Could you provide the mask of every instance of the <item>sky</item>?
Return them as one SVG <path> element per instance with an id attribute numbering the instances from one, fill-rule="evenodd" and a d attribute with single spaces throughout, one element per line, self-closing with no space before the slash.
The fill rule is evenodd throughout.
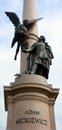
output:
<path id="1" fill-rule="evenodd" d="M 59 94 L 56 100 L 54 108 L 55 112 L 56 130 L 62 130 L 62 59 L 61 61 L 62 57 L 62 0 L 37 0 L 37 17 L 44 17 L 44 19 L 38 22 L 38 35 L 44 35 L 47 41 L 51 47 L 54 55 L 54 58 L 52 62 L 52 67 L 51 65 L 50 70 L 48 82 L 50 84 L 52 84 L 53 88 L 59 88 Z M 11 83 L 9 82 L 14 82 L 15 76 L 14 76 L 15 74 L 20 72 L 20 54 L 18 54 L 17 61 L 14 61 L 14 56 L 16 47 L 15 45 L 13 49 L 11 49 L 11 43 L 14 33 L 14 28 L 12 24 L 6 16 L 4 12 L 7 11 L 15 12 L 20 18 L 20 20 L 22 20 L 23 10 L 23 0 L 4 0 L 0 0 L 0 130 L 4 130 L 6 129 L 7 117 L 7 112 L 5 112 L 4 99 L 4 90 L 3 86 L 9 85 Z"/>

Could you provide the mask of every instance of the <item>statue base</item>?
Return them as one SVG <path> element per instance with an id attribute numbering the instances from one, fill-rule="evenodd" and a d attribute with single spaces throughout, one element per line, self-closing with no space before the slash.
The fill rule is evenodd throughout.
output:
<path id="1" fill-rule="evenodd" d="M 10 83 L 10 86 L 4 86 L 4 90 L 5 104 L 5 110 L 8 111 L 7 128 L 6 130 L 56 130 L 55 124 L 54 107 L 55 101 L 59 92 L 59 89 L 53 88 L 52 89 L 52 85 L 47 84 L 47 80 L 43 77 L 38 75 L 30 74 L 25 74 L 27 75 L 20 76 L 16 78 L 14 83 Z"/>

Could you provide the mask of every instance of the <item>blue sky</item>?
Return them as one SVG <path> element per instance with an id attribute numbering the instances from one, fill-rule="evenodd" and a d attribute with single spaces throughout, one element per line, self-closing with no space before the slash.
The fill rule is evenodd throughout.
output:
<path id="1" fill-rule="evenodd" d="M 57 98 L 55 106 L 55 115 L 56 125 L 57 129 L 55 130 L 62 130 L 62 95 L 62 0 L 37 0 L 37 17 L 44 17 L 44 19 L 38 22 L 38 35 L 44 35 L 46 38 L 46 40 L 52 48 L 54 56 L 53 63 L 50 69 L 50 71 L 48 83 L 53 84 L 51 85 L 55 88 L 59 88 L 60 90 L 60 92 Z M 18 54 L 18 58 L 16 62 L 14 61 L 14 57 L 16 46 L 12 49 L 11 48 L 11 43 L 13 36 L 14 32 L 14 28 L 12 24 L 9 20 L 4 13 L 6 11 L 12 11 L 17 13 L 20 18 L 21 21 L 22 19 L 22 14 L 23 4 L 23 0 L 4 0 L 0 0 L 0 130 L 5 130 L 6 126 L 7 114 L 4 109 L 4 102 L 3 87 L 4 85 L 8 85 L 11 83 L 9 82 L 14 82 L 14 74 L 18 73 L 20 69 L 19 64 L 20 66 L 20 54 Z"/>

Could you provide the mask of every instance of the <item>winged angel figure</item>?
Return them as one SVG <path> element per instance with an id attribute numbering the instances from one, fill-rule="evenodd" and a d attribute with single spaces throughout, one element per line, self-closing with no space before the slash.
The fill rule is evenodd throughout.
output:
<path id="1" fill-rule="evenodd" d="M 17 55 L 19 51 L 20 45 L 22 50 L 25 49 L 29 48 L 28 47 L 27 39 L 31 38 L 33 38 L 29 36 L 33 35 L 38 38 L 39 37 L 34 34 L 28 33 L 28 31 L 33 25 L 34 24 L 39 20 L 44 19 L 42 18 L 35 19 L 29 20 L 27 19 L 23 21 L 23 23 L 22 25 L 17 15 L 13 12 L 5 12 L 5 13 L 9 18 L 10 20 L 13 24 L 15 28 L 15 32 L 12 42 L 11 47 L 13 47 L 17 41 L 17 46 L 16 53 L 14 59 L 15 61 L 17 59 Z"/>

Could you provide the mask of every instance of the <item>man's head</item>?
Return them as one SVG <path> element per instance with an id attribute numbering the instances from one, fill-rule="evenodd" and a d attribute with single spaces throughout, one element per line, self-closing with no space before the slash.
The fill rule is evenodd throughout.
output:
<path id="1" fill-rule="evenodd" d="M 39 39 L 39 41 L 41 41 L 45 42 L 45 38 L 42 34 Z"/>

